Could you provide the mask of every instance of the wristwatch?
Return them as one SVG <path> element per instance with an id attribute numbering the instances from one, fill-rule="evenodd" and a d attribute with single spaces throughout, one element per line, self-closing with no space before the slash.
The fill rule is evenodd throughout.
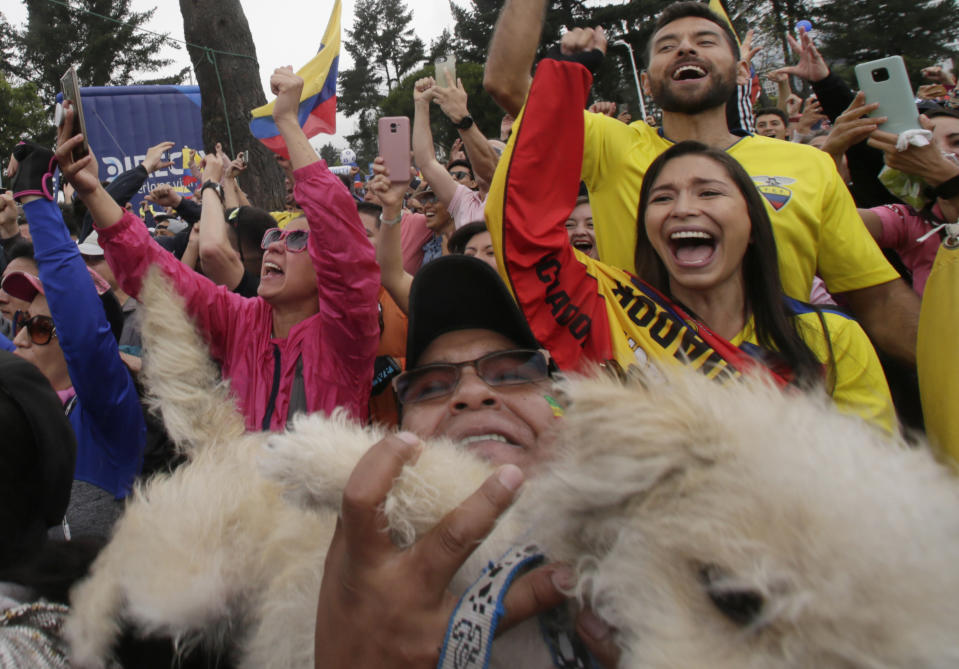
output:
<path id="1" fill-rule="evenodd" d="M 459 130 L 466 130 L 470 128 L 474 124 L 474 120 L 471 115 L 467 114 L 458 122 L 453 125 Z"/>
<path id="2" fill-rule="evenodd" d="M 211 181 L 207 181 L 202 185 L 201 190 L 201 200 L 204 191 L 208 189 L 213 189 L 219 198 L 222 204 L 224 201 L 224 194 L 222 186 L 217 182 Z"/>

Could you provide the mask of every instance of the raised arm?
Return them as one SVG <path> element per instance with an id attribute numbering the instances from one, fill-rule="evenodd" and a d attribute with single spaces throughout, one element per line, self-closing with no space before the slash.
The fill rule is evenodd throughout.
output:
<path id="1" fill-rule="evenodd" d="M 468 97 L 461 80 L 457 79 L 456 84 L 449 80 L 434 87 L 435 99 L 446 116 L 457 129 L 475 176 L 484 193 L 488 190 L 498 162 L 498 157 L 489 144 L 487 139 L 470 116 L 467 104 Z M 469 125 L 465 128 L 461 127 L 465 123 Z"/>
<path id="2" fill-rule="evenodd" d="M 299 124 L 298 111 L 304 80 L 295 74 L 290 66 L 276 69 L 270 79 L 271 90 L 277 97 L 273 111 L 273 118 L 287 147 L 293 169 L 298 170 L 320 160 Z"/>
<path id="3" fill-rule="evenodd" d="M 377 312 L 377 296 L 379 288 L 379 274 L 374 251 L 368 240 L 352 196 L 343 184 L 318 157 L 298 123 L 297 112 L 304 80 L 293 73 L 291 68 L 278 68 L 271 77 L 271 88 L 277 95 L 273 113 L 274 119 L 287 145 L 294 171 L 296 200 L 303 210 L 310 229 L 308 249 L 317 277 L 319 312 L 322 318 L 323 337 L 336 374 L 353 377 L 351 381 L 356 384 L 365 383 L 368 394 L 379 335 Z"/>
<path id="4" fill-rule="evenodd" d="M 234 290 L 243 277 L 244 267 L 228 238 L 224 207 L 224 203 L 216 189 L 204 187 L 201 194 L 202 202 L 199 237 L 199 255 L 204 274 L 216 284 L 223 285 Z M 209 155 L 204 158 L 203 169 L 203 183 L 221 183 L 223 176 L 223 162 L 219 156 Z"/>
<path id="5" fill-rule="evenodd" d="M 376 194 L 382 207 L 381 223 L 376 251 L 376 257 L 380 267 L 380 280 L 400 309 L 406 314 L 409 310 L 409 298 L 412 276 L 403 269 L 402 232 L 401 228 L 403 195 L 409 186 L 409 182 L 391 182 L 389 172 L 382 157 L 377 157 L 374 162 L 374 176 L 370 183 L 370 187 Z"/>
<path id="6" fill-rule="evenodd" d="M 503 109 L 514 116 L 518 114 L 523 105 L 532 80 L 531 72 L 543 28 L 546 10 L 546 0 L 507 0 L 499 16 L 490 45 L 484 73 L 483 87 Z"/>
<path id="7" fill-rule="evenodd" d="M 439 200 L 448 207 L 456 191 L 458 184 L 449 174 L 443 165 L 437 161 L 430 123 L 429 108 L 430 101 L 434 98 L 436 91 L 435 83 L 432 77 L 418 79 L 414 86 L 413 94 L 414 102 L 414 113 L 412 137 L 412 146 L 414 162 L 420 170 Z"/>
<path id="8" fill-rule="evenodd" d="M 92 152 L 78 161 L 73 160 L 72 151 L 82 143 L 84 137 L 80 134 L 70 137 L 73 126 L 74 111 L 69 101 L 64 101 L 64 121 L 58 130 L 57 149 L 56 156 L 63 176 L 75 189 L 77 194 L 85 204 L 93 220 L 100 229 L 108 228 L 119 222 L 124 217 L 124 210 L 107 192 L 100 184 L 96 170 L 96 163 Z"/>

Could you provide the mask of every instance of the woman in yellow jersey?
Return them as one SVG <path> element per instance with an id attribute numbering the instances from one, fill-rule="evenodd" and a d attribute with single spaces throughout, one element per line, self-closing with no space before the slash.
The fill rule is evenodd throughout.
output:
<path id="1" fill-rule="evenodd" d="M 793 381 L 801 387 L 822 383 L 840 408 L 891 431 L 896 424 L 888 389 L 874 350 L 858 324 L 842 314 L 813 308 L 783 297 L 770 221 L 754 184 L 734 159 L 695 147 L 678 145 L 664 152 L 645 174 L 639 223 L 642 249 L 646 237 L 654 238 L 662 258 L 653 251 L 636 259 L 637 276 L 587 256 L 571 246 L 564 224 L 575 205 L 583 158 L 584 108 L 592 79 L 582 64 L 546 59 L 540 62 L 527 100 L 496 172 L 485 211 L 500 274 L 515 297 L 537 339 L 563 370 L 578 371 L 597 363 L 614 363 L 625 370 L 643 370 L 649 363 L 686 365 L 712 378 L 731 378 L 762 364 L 781 386 Z M 674 223 L 680 214 L 684 225 Z"/>
<path id="2" fill-rule="evenodd" d="M 669 297 L 720 336 L 764 361 L 766 365 L 803 388 L 823 383 L 840 409 L 861 415 L 890 431 L 895 427 L 895 418 L 886 381 L 872 346 L 859 325 L 842 313 L 816 308 L 783 296 L 772 228 L 760 195 L 744 168 L 729 155 L 697 142 L 683 142 L 668 149 L 652 163 L 641 186 L 636 261 L 637 275 Z"/>

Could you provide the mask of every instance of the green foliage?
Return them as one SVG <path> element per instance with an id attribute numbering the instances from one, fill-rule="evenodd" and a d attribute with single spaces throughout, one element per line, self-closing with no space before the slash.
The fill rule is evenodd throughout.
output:
<path id="1" fill-rule="evenodd" d="M 415 35 L 412 26 L 412 13 L 402 0 L 358 0 L 355 7 L 353 28 L 346 31 L 347 38 L 343 44 L 357 65 L 355 70 L 364 70 L 375 75 L 375 83 L 378 88 L 385 84 L 387 93 L 392 90 L 401 78 L 419 64 L 425 58 L 425 47 L 423 41 Z M 345 95 L 352 96 L 350 85 L 359 85 L 359 81 L 350 73 L 354 70 L 344 70 L 340 80 Z"/>
<path id="2" fill-rule="evenodd" d="M 840 74 L 849 74 L 855 64 L 893 55 L 902 55 L 914 87 L 923 82 L 919 73 L 921 68 L 956 55 L 955 38 L 959 30 L 959 5 L 956 0 L 859 0 L 855 4 L 834 0 L 817 8 L 813 19 L 817 40 L 824 57 Z"/>
<path id="3" fill-rule="evenodd" d="M 479 129 L 488 137 L 495 138 L 499 136 L 499 128 L 503 112 L 485 91 L 482 84 L 484 65 L 475 63 L 458 63 L 456 75 L 462 82 L 468 97 L 468 109 Z M 435 76 L 435 67 L 431 64 L 405 78 L 381 104 L 382 116 L 407 116 L 412 120 L 414 109 L 412 94 L 415 81 L 423 77 Z M 447 155 L 452 144 L 458 137 L 458 133 L 450 121 L 443 113 L 436 103 L 430 105 L 430 116 L 434 142 L 438 155 L 442 159 Z"/>
<path id="4" fill-rule="evenodd" d="M 402 0 L 357 0 L 352 29 L 346 30 L 345 48 L 353 58 L 354 68 L 340 71 L 338 85 L 338 110 L 356 118 L 357 130 L 346 138 L 357 155 L 360 164 L 371 161 L 376 154 L 376 119 L 381 115 L 380 104 L 411 71 L 419 67 L 425 58 L 425 45 L 412 29 L 412 13 Z"/>
<path id="5" fill-rule="evenodd" d="M 319 154 L 322 159 L 326 161 L 328 165 L 332 166 L 340 164 L 340 151 L 331 143 L 327 143 L 320 147 Z"/>
<path id="6" fill-rule="evenodd" d="M 30 139 L 51 147 L 56 139 L 50 111 L 39 98 L 37 87 L 29 82 L 18 86 L 10 84 L 4 75 L 0 72 L 0 155 L 8 156 L 17 142 L 23 139 Z"/>
<path id="7" fill-rule="evenodd" d="M 9 36 L 15 47 L 12 57 L 4 62 L 4 69 L 20 80 L 34 82 L 45 99 L 52 100 L 59 89 L 59 79 L 70 65 L 75 65 L 82 85 L 88 86 L 132 84 L 138 73 L 155 72 L 173 61 L 155 56 L 166 40 L 165 36 L 150 34 L 137 29 L 151 19 L 157 9 L 137 13 L 131 10 L 131 0 L 73 0 L 69 7 L 43 0 L 23 0 L 29 12 L 26 28 L 11 30 Z"/>

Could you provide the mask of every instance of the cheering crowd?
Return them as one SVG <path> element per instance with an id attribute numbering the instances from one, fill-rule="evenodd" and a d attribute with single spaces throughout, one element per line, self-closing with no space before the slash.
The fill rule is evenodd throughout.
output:
<path id="1" fill-rule="evenodd" d="M 721 385 L 760 372 L 787 393 L 826 394 L 838 410 L 885 434 L 922 430 L 915 366 L 920 303 L 946 225 L 959 217 L 959 100 L 951 74 L 932 66 L 924 72 L 939 85 L 918 103 L 929 143 L 897 147 L 897 136 L 878 129 L 885 119 L 825 63 L 808 33 L 790 39 L 799 62 L 772 73 L 782 106 L 731 113 L 750 79 L 750 46 L 741 48 L 729 25 L 700 2 L 675 2 L 660 14 L 645 54 L 644 84 L 663 114 L 659 125 L 617 117 L 614 105 L 589 103 L 592 80 L 608 46 L 603 28 L 575 28 L 543 60 L 535 61 L 546 1 L 506 1 L 489 49 L 483 86 L 504 111 L 502 135 L 488 139 L 473 121 L 461 82 L 420 78 L 413 90 L 412 170 L 397 175 L 380 156 L 364 189 L 329 171 L 296 120 L 303 82 L 289 67 L 272 73 L 273 117 L 287 148 L 287 210 L 272 213 L 249 202 L 235 178 L 248 167 L 218 146 L 203 159 L 201 185 L 191 198 L 161 185 L 147 199 L 162 210 L 146 223 L 126 206 L 173 143 L 150 146 L 141 165 L 103 184 L 94 154 L 81 155 L 69 104 L 54 149 L 26 141 L 11 149 L 9 190 L 0 196 L 0 425 L 0 666 L 62 667 L 70 652 L 60 630 L 70 606 L 68 593 L 106 542 L 136 484 L 183 462 L 145 398 L 139 297 L 146 274 L 155 267 L 173 284 L 220 369 L 249 431 L 283 431 L 298 414 L 341 410 L 359 424 L 385 424 L 392 432 L 368 452 L 350 478 L 320 591 L 315 631 L 316 666 L 435 666 L 455 601 L 438 573 L 452 575 L 527 479 L 549 462 L 564 410 L 551 389 L 561 373 L 606 373 L 628 382 L 672 365 L 693 368 Z M 421 439 L 449 437 L 497 466 L 494 476 L 411 550 L 397 554 L 378 531 L 378 508 L 402 464 L 416 457 Z M 518 578 L 503 602 L 510 625 L 565 601 L 562 565 L 547 565 Z M 585 609 L 573 626 L 596 663 L 614 667 L 618 651 L 602 619 Z M 126 639 L 116 658 L 121 666 L 169 666 L 171 649 L 144 648 L 144 639 Z M 433 104 L 460 135 L 447 161 L 438 159 L 429 123 Z M 816 95 L 803 102 L 788 90 L 790 75 L 808 81 Z M 65 184 L 60 204 L 52 187 L 55 169 Z M 219 661 L 193 652 L 184 666 Z"/>

